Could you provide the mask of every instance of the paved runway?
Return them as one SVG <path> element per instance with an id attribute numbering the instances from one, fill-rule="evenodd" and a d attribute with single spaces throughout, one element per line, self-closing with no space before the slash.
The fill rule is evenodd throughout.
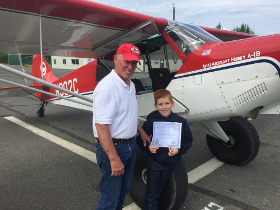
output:
<path id="1" fill-rule="evenodd" d="M 22 98 L 11 97 L 0 100 L 0 209 L 67 209 L 80 210 L 95 209 L 100 195 L 98 184 L 101 175 L 95 161 L 95 148 L 91 122 L 92 118 L 91 112 L 50 104 L 46 106 L 45 117 L 37 118 L 36 111 L 40 102 L 32 96 Z M 279 128 L 280 122 L 280 115 L 260 115 L 257 120 L 251 121 L 259 133 L 261 144 L 258 156 L 250 163 L 240 167 L 225 164 L 218 162 L 208 150 L 204 134 L 197 130 L 191 128 L 194 138 L 194 144 L 190 151 L 183 157 L 189 176 L 189 190 L 187 199 L 181 209 L 196 210 L 216 210 L 220 209 L 229 210 L 258 210 L 278 210 L 280 205 L 280 132 Z M 128 195 L 125 201 L 124 210 L 139 209 Z M 10 78 L 19 82 L 24 81 L 0 70 L 0 77 L 4 79 Z M 61 70 L 54 72 L 58 77 L 68 72 Z M 9 85 L 1 83 L 0 87 L 4 87 Z"/>

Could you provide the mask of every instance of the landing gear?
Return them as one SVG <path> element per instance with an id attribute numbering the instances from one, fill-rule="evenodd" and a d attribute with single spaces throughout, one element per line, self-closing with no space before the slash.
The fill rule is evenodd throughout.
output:
<path id="1" fill-rule="evenodd" d="M 44 105 L 48 105 L 47 104 L 45 101 L 41 101 L 41 105 L 39 107 L 37 111 L 37 116 L 39 117 L 43 117 L 44 115 L 44 110 L 45 112 Z"/>
<path id="2" fill-rule="evenodd" d="M 41 108 L 37 110 L 37 116 L 39 117 L 43 117 L 44 115 L 44 109 Z"/>
<path id="3" fill-rule="evenodd" d="M 184 163 L 180 159 L 176 164 L 173 170 L 173 172 L 167 184 L 164 189 L 158 202 L 158 209 L 165 210 L 178 210 L 183 204 L 187 196 L 188 188 L 188 178 Z M 148 162 L 148 158 L 146 153 L 142 151 L 138 147 L 137 151 L 135 167 L 131 186 L 130 195 L 136 204 L 142 208 L 145 197 L 146 191 L 146 167 Z"/>
<path id="4" fill-rule="evenodd" d="M 260 144 L 259 137 L 257 132 L 253 125 L 247 120 L 241 117 L 234 117 L 226 121 L 222 121 L 218 122 L 221 127 L 228 136 L 230 140 L 226 143 L 211 136 L 207 135 L 206 137 L 208 146 L 213 155 L 219 160 L 228 164 L 239 165 L 239 166 L 244 165 L 250 162 L 255 158 L 258 153 Z"/>

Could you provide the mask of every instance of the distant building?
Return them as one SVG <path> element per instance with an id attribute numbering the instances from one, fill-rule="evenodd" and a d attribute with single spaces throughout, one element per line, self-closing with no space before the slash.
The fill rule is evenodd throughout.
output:
<path id="1" fill-rule="evenodd" d="M 51 58 L 52 68 L 59 69 L 77 69 L 95 59 L 87 58 L 83 58 L 67 57 L 55 56 L 51 56 Z"/>

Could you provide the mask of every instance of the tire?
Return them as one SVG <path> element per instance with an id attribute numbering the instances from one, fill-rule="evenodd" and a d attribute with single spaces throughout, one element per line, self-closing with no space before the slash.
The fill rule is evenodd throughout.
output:
<path id="1" fill-rule="evenodd" d="M 228 164 L 237 165 L 241 166 L 246 164 L 250 162 L 255 158 L 258 153 L 260 145 L 259 137 L 257 132 L 253 125 L 247 120 L 241 117 L 234 117 L 226 121 L 222 121 L 218 122 L 221 127 L 224 131 L 230 138 L 230 142 L 226 143 L 211 136 L 207 135 L 206 136 L 208 147 L 213 155 L 219 160 Z"/>
<path id="2" fill-rule="evenodd" d="M 188 188 L 188 178 L 184 163 L 183 163 L 182 159 L 176 163 L 171 176 L 164 189 L 158 202 L 158 209 L 163 210 L 178 210 L 183 204 L 187 196 Z M 131 186 L 130 193 L 129 193 L 132 198 L 137 205 L 142 208 L 145 199 L 146 189 L 146 180 L 145 174 L 146 168 L 148 161 L 148 157 L 146 153 L 137 148 L 137 153 L 135 167 Z M 144 176 L 144 181 L 143 179 Z"/>
<path id="3" fill-rule="evenodd" d="M 41 108 L 37 110 L 37 116 L 39 117 L 43 117 L 44 115 L 44 109 Z"/>

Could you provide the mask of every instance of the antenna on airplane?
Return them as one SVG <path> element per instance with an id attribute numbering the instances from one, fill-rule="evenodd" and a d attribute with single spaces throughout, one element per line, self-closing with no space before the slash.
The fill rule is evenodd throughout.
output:
<path id="1" fill-rule="evenodd" d="M 173 7 L 173 20 L 175 20 L 175 3 L 172 3 Z"/>

